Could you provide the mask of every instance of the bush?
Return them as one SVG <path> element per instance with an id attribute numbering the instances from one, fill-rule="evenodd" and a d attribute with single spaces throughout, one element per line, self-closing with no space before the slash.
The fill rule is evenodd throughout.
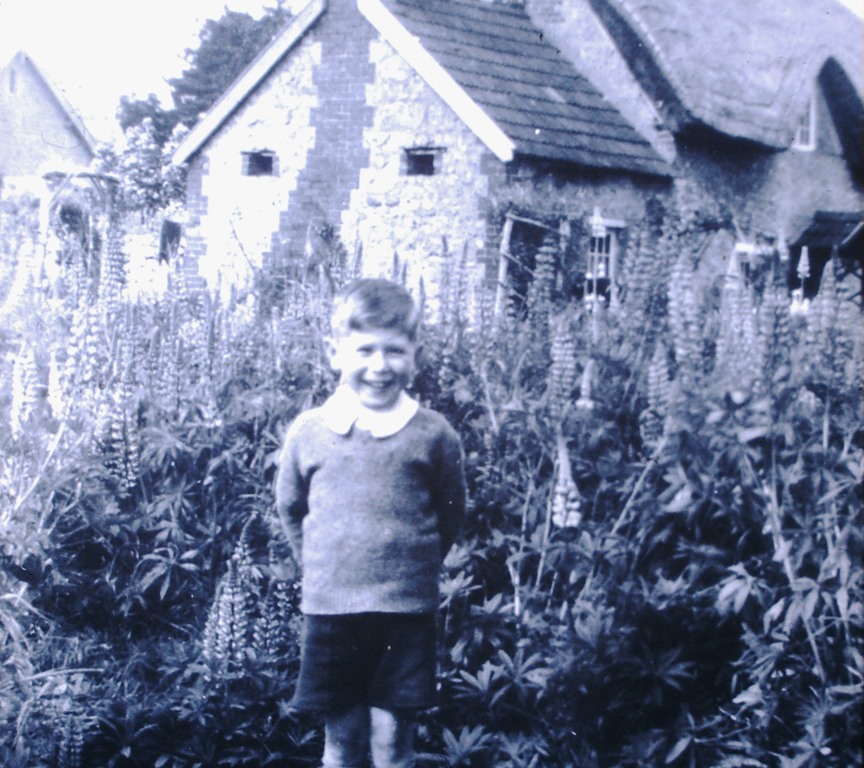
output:
<path id="1" fill-rule="evenodd" d="M 477 318 L 464 318 L 465 285 L 441 294 L 436 322 L 429 326 L 415 393 L 458 427 L 466 449 L 472 511 L 462 537 L 445 562 L 441 608 L 441 704 L 420 723 L 421 764 L 457 766 L 848 766 L 861 759 L 861 484 L 860 315 L 829 274 L 807 320 L 794 323 L 772 278 L 755 291 L 734 264 L 721 287 L 693 271 L 688 253 L 694 234 L 667 223 L 665 249 L 682 248 L 676 261 L 659 250 L 636 252 L 620 309 L 569 303 L 556 296 L 541 258 L 520 317 L 491 317 L 488 297 L 476 296 Z M 188 292 L 179 278 L 162 300 L 129 306 L 101 285 L 93 305 L 68 294 L 51 305 L 57 320 L 48 331 L 23 313 L 4 342 L 3 440 L 0 635 L 5 663 L 0 674 L 0 761 L 9 766 L 313 765 L 321 747 L 319 723 L 289 710 L 297 663 L 297 574 L 271 518 L 273 458 L 290 417 L 323 397 L 333 382 L 321 358 L 317 319 L 326 315 L 330 289 L 308 277 L 263 306 L 251 300 L 214 301 Z M 658 273 L 673 261 L 666 295 L 657 296 Z"/>

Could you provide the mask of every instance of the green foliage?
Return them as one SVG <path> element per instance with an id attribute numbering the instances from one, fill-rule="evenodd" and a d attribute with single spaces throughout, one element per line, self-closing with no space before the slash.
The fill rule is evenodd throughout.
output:
<path id="1" fill-rule="evenodd" d="M 427 329 L 415 394 L 447 416 L 464 437 L 472 512 L 461 539 L 445 560 L 441 607 L 441 705 L 421 718 L 420 765 L 531 768 L 681 766 L 845 767 L 861 760 L 862 653 L 861 485 L 864 463 L 860 392 L 861 314 L 830 274 L 808 318 L 794 318 L 770 273 L 754 288 L 734 262 L 724 278 L 700 272 L 693 255 L 708 224 L 669 216 L 645 228 L 620 308 L 560 303 L 554 294 L 551 253 L 541 252 L 522 318 L 494 316 L 490 295 L 472 295 L 460 269 L 443 280 L 437 315 Z M 272 474 L 282 432 L 295 413 L 322 398 L 333 382 L 321 357 L 321 326 L 335 281 L 301 268 L 279 293 L 262 300 L 217 300 L 188 291 L 179 267 L 162 299 L 127 305 L 111 275 L 123 266 L 112 228 L 100 274 L 84 272 L 78 289 L 20 303 L 2 342 L 0 500 L 0 763 L 11 766 L 313 765 L 321 749 L 319 723 L 291 711 L 299 625 L 295 567 L 272 520 Z M 631 298 L 652 321 L 636 323 Z"/>
<path id="2" fill-rule="evenodd" d="M 247 14 L 228 10 L 217 20 L 209 19 L 199 33 L 199 47 L 184 52 L 188 66 L 181 76 L 170 80 L 174 107 L 167 110 L 153 93 L 145 99 L 121 98 L 116 117 L 126 140 L 120 156 L 103 163 L 103 170 L 117 174 L 122 180 L 123 206 L 127 211 L 137 211 L 150 215 L 175 203 L 182 203 L 185 193 L 185 170 L 174 166 L 171 161 L 172 154 L 186 133 L 225 91 L 290 18 L 288 11 L 280 5 L 267 9 L 261 18 L 256 19 Z"/>
<path id="3" fill-rule="evenodd" d="M 117 120 L 124 133 L 139 126 L 146 120 L 151 121 L 154 140 L 158 147 L 164 147 L 179 124 L 191 128 L 201 116 L 226 90 L 252 60 L 273 38 L 290 18 L 288 10 L 279 4 L 264 9 L 264 13 L 258 20 L 247 14 L 226 9 L 220 19 L 208 19 L 200 31 L 198 47 L 185 50 L 184 57 L 188 65 L 180 77 L 169 80 L 175 108 L 165 109 L 153 93 L 145 99 L 122 97 L 117 110 Z"/>
<path id="4" fill-rule="evenodd" d="M 208 108 L 224 93 L 227 88 L 251 61 L 278 32 L 288 19 L 288 12 L 281 5 L 268 9 L 261 19 L 257 20 L 245 13 L 227 10 L 219 20 L 207 20 L 199 35 L 198 48 L 186 50 L 185 57 L 189 65 L 180 78 L 169 80 L 179 122 L 191 127 Z"/>

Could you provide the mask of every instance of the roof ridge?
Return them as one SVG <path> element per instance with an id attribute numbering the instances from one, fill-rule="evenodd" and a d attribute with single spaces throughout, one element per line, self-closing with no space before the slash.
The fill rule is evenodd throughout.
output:
<path id="1" fill-rule="evenodd" d="M 645 161 L 638 170 L 654 175 L 671 175 L 671 170 L 650 144 L 603 95 L 590 79 L 547 38 L 522 5 L 513 6 L 479 0 L 423 0 L 381 0 L 430 54 L 455 77 L 476 102 L 509 134 L 522 154 L 543 156 L 540 146 L 555 148 L 550 156 L 584 165 L 611 168 L 626 155 L 632 155 L 632 147 L 642 147 L 643 151 L 634 155 Z M 513 24 L 511 35 L 501 35 L 502 24 L 494 25 L 489 19 L 504 12 Z M 511 42 L 531 39 L 531 55 L 524 56 L 524 46 L 513 46 Z M 461 31 L 481 14 L 486 25 Z M 547 141 L 537 139 L 538 131 L 547 131 Z M 556 89 L 554 98 L 545 90 L 546 86 Z M 459 9 L 468 9 L 471 13 L 461 18 Z M 460 29 L 455 42 L 449 32 Z M 557 145 L 548 139 L 549 133 L 557 137 Z"/>
<path id="2" fill-rule="evenodd" d="M 86 125 L 83 118 L 72 104 L 60 86 L 56 84 L 31 54 L 22 49 L 16 52 L 3 69 L 12 65 L 17 59 L 26 61 L 46 87 L 51 95 L 70 120 L 72 126 L 91 153 L 95 156 L 99 142 Z"/>
<path id="3" fill-rule="evenodd" d="M 290 18 L 284 27 L 269 44 L 264 47 L 211 107 L 180 143 L 172 156 L 172 163 L 179 165 L 185 162 L 200 149 L 246 99 L 327 8 L 327 0 L 309 0 L 298 13 Z"/>

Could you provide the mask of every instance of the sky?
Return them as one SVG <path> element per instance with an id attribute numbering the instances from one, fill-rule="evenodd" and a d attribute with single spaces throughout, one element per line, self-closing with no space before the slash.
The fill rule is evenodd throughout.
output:
<path id="1" fill-rule="evenodd" d="M 0 68 L 20 50 L 25 50 L 54 84 L 58 85 L 97 138 L 107 139 L 116 128 L 114 115 L 122 95 L 143 98 L 154 92 L 166 107 L 172 106 L 166 79 L 179 76 L 185 68 L 184 51 L 197 46 L 199 32 L 208 18 L 220 18 L 226 8 L 260 17 L 264 7 L 276 4 L 265 0 L 0 0 Z"/>
<path id="2" fill-rule="evenodd" d="M 208 18 L 220 18 L 226 8 L 260 17 L 264 7 L 275 5 L 275 0 L 0 0 L 0 67 L 4 66 L 18 50 L 27 50 L 49 79 L 61 88 L 97 138 L 108 140 L 118 131 L 114 115 L 121 96 L 144 98 L 154 92 L 166 108 L 172 105 L 166 80 L 180 75 L 185 67 L 183 54 L 186 49 L 196 47 L 200 30 Z M 860 16 L 864 17 L 864 0 L 839 0 Z M 290 8 L 304 4 L 298 0 L 285 5 Z"/>

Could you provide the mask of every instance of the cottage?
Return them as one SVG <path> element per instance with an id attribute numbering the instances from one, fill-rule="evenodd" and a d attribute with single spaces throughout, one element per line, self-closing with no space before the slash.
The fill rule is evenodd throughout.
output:
<path id="1" fill-rule="evenodd" d="M 337 240 L 350 251 L 362 249 L 363 270 L 370 274 L 389 272 L 396 256 L 406 268 L 409 282 L 421 281 L 433 297 L 443 274 L 456 262 L 478 281 L 506 278 L 516 294 L 525 287 L 537 246 L 551 234 L 568 264 L 569 291 L 592 290 L 598 276 L 611 285 L 632 224 L 643 219 L 649 199 L 669 195 L 673 170 L 662 156 L 572 64 L 531 20 L 522 4 L 470 0 L 310 0 L 194 128 L 176 151 L 174 161 L 188 166 L 186 261 L 212 284 L 241 281 L 263 261 L 291 270 L 317 259 Z"/>
<path id="2" fill-rule="evenodd" d="M 862 158 L 864 34 L 861 21 L 835 0 L 775 0 L 715 2 L 711 0 L 526 0 L 529 15 L 674 167 L 681 178 L 691 180 L 705 199 L 729 212 L 742 255 L 767 238 L 783 252 L 788 245 L 790 289 L 812 297 L 827 259 L 835 252 L 860 270 L 862 206 Z M 801 269 L 802 250 L 808 263 Z"/>
<path id="3" fill-rule="evenodd" d="M 72 166 L 87 166 L 96 154 L 96 141 L 59 89 L 55 88 L 30 56 L 19 51 L 0 72 L 0 135 L 4 136 L 0 148 L 0 181 L 18 177 L 36 177 L 44 170 L 55 170 Z"/>
<path id="4" fill-rule="evenodd" d="M 85 269 L 89 270 L 100 236 L 92 221 L 93 200 L 105 201 L 107 187 L 113 186 L 114 180 L 92 173 L 88 168 L 96 155 L 97 142 L 74 109 L 28 54 L 19 51 L 0 72 L 0 244 L 0 313 L 12 312 L 16 302 L 27 300 L 26 287 L 56 277 L 61 264 L 70 261 L 72 253 L 86 252 Z"/>

